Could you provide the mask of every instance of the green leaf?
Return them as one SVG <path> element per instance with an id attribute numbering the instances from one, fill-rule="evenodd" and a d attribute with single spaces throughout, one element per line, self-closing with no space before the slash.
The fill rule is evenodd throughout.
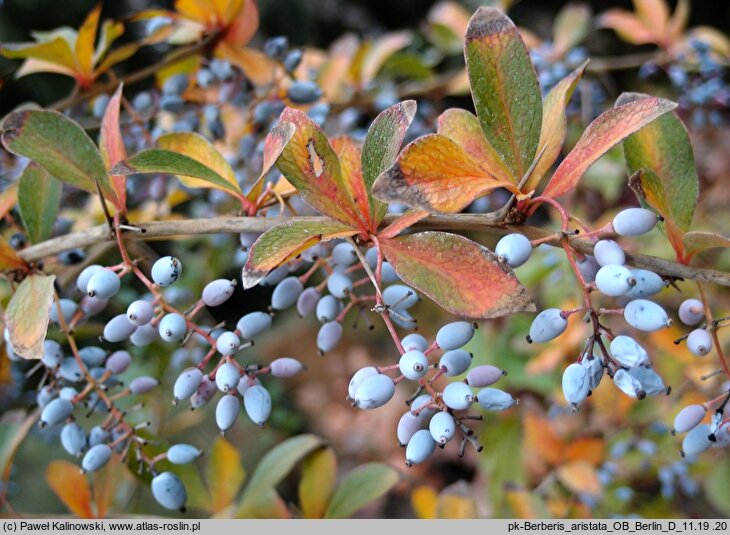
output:
<path id="1" fill-rule="evenodd" d="M 312 453 L 302 462 L 301 477 L 298 488 L 299 504 L 305 518 L 315 519 L 323 517 L 336 483 L 337 475 L 337 461 L 334 451 L 330 448 L 323 448 Z"/>
<path id="2" fill-rule="evenodd" d="M 257 498 L 265 493 L 271 492 L 294 467 L 298 462 L 315 450 L 323 446 L 324 442 L 322 438 L 309 434 L 304 434 L 289 439 L 279 444 L 264 456 L 255 469 L 240 500 L 236 517 L 250 517 L 255 516 L 252 510 Z"/>
<path id="3" fill-rule="evenodd" d="M 730 239 L 714 232 L 691 231 L 684 234 L 684 246 L 686 255 L 690 257 L 699 252 L 704 250 L 716 248 L 725 248 L 730 247 Z"/>
<path id="4" fill-rule="evenodd" d="M 11 113 L 5 119 L 0 127 L 2 131 L 2 143 L 12 153 L 27 157 L 37 163 L 57 179 L 94 194 L 98 193 L 96 181 L 105 197 L 119 207 L 118 200 L 110 183 L 105 164 L 98 149 L 91 139 L 79 125 L 62 114 L 54 111 L 40 110 L 24 110 Z"/>
<path id="5" fill-rule="evenodd" d="M 46 336 L 49 319 L 49 309 L 53 301 L 55 275 L 42 275 L 32 274 L 24 279 L 13 295 L 8 305 L 5 320 L 9 335 L 9 339 L 15 353 L 24 359 L 40 359 L 43 355 L 43 343 Z"/>
<path id="6" fill-rule="evenodd" d="M 595 119 L 586 129 L 575 146 L 557 168 L 545 189 L 543 195 L 555 198 L 563 195 L 573 190 L 586 170 L 610 149 L 624 139 L 660 116 L 670 111 L 676 107 L 675 103 L 656 97 L 648 97 L 624 104 L 620 104 L 608 110 Z"/>
<path id="7" fill-rule="evenodd" d="M 515 177 L 522 177 L 531 165 L 537 151 L 542 121 L 542 99 L 537 76 L 524 43 L 517 29 L 510 19 L 496 8 L 480 7 L 470 21 L 465 39 L 465 54 L 467 69 L 476 111 L 486 138 L 500 155 Z"/>
<path id="8" fill-rule="evenodd" d="M 18 208 L 29 238 L 32 243 L 38 243 L 47 239 L 51 236 L 56 218 L 60 205 L 62 187 L 60 182 L 50 175 L 46 170 L 31 161 L 25 168 L 19 180 L 18 193 Z"/>
<path id="9" fill-rule="evenodd" d="M 206 138 L 194 132 L 174 132 L 160 136 L 156 144 L 162 149 L 178 153 L 191 158 L 215 172 L 227 182 L 227 186 L 223 188 L 241 193 L 240 187 L 230 164 Z M 199 188 L 221 187 L 204 180 L 200 180 L 177 173 L 180 180 L 188 187 Z"/>
<path id="10" fill-rule="evenodd" d="M 381 241 L 384 256 L 393 266 L 403 281 L 424 293 L 445 309 L 459 316 L 473 318 L 491 318 L 535 309 L 527 290 L 522 286 L 508 266 L 499 262 L 495 254 L 486 248 L 464 237 L 444 232 L 424 232 Z"/>
<path id="11" fill-rule="evenodd" d="M 681 230 L 686 232 L 689 228 L 699 195 L 699 187 L 693 151 L 686 128 L 675 113 L 667 113 L 629 137 L 624 142 L 624 152 L 629 173 L 633 174 L 641 170 L 650 170 L 660 179 L 662 197 L 666 198 L 666 213 L 661 214 L 666 220 L 670 220 Z M 617 104 L 633 102 L 647 96 L 634 93 L 625 93 L 618 99 Z"/>
<path id="12" fill-rule="evenodd" d="M 705 493 L 710 503 L 719 511 L 726 515 L 730 515 L 730 459 L 727 458 L 713 465 L 708 476 L 704 480 Z"/>
<path id="13" fill-rule="evenodd" d="M 242 273 L 243 288 L 247 289 L 254 286 L 271 271 L 283 263 L 295 257 L 308 248 L 322 241 L 353 236 L 361 231 L 333 220 L 325 221 L 293 221 L 277 226 L 262 234 L 252 246 Z"/>
<path id="14" fill-rule="evenodd" d="M 211 507 L 213 512 L 218 512 L 226 508 L 236 497 L 245 479 L 245 473 L 241 463 L 241 458 L 238 450 L 229 442 L 223 438 L 218 437 L 212 447 L 208 458 L 207 479 L 208 488 L 211 496 Z"/>
<path id="15" fill-rule="evenodd" d="M 408 129 L 415 115 L 417 106 L 415 100 L 408 100 L 394 105 L 379 114 L 370 126 L 362 148 L 362 174 L 370 204 L 371 218 L 376 229 L 387 210 L 387 205 L 378 201 L 372 197 L 372 186 L 378 176 L 391 167 L 395 162 Z"/>
<path id="16" fill-rule="evenodd" d="M 574 91 L 581 79 L 588 61 L 563 79 L 551 89 L 544 99 L 543 108 L 542 124 L 539 144 L 540 150 L 545 150 L 522 188 L 523 192 L 528 193 L 537 189 L 542 179 L 560 155 L 567 133 L 567 127 L 566 108 Z"/>
<path id="17" fill-rule="evenodd" d="M 348 518 L 364 506 L 387 493 L 399 480 L 398 472 L 391 467 L 381 463 L 369 463 L 355 468 L 336 489 L 325 514 L 325 518 Z"/>
<path id="18" fill-rule="evenodd" d="M 214 170 L 192 157 L 174 151 L 159 149 L 147 149 L 115 165 L 111 170 L 112 175 L 127 175 L 141 173 L 167 173 L 176 175 L 184 182 L 194 180 L 194 187 L 212 187 L 236 194 L 240 194 L 240 188 L 232 185 L 229 181 Z"/>

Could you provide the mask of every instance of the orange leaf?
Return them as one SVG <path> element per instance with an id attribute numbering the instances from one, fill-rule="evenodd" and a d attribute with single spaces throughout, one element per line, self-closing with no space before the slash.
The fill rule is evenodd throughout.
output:
<path id="1" fill-rule="evenodd" d="M 505 490 L 505 498 L 507 505 L 512 512 L 514 517 L 527 519 L 540 518 L 549 518 L 549 512 L 539 496 L 535 493 L 531 493 L 524 489 L 509 488 Z"/>
<path id="2" fill-rule="evenodd" d="M 585 494 L 600 495 L 602 492 L 602 486 L 599 480 L 595 469 L 589 462 L 581 460 L 576 460 L 563 465 L 558 468 L 556 472 L 559 481 L 572 492 L 578 494 Z"/>
<path id="3" fill-rule="evenodd" d="M 46 479 L 50 487 L 63 504 L 75 515 L 80 518 L 94 518 L 91 506 L 91 494 L 88 481 L 82 473 L 77 465 L 67 461 L 59 460 L 50 462 L 46 470 Z"/>
<path id="4" fill-rule="evenodd" d="M 7 213 L 15 207 L 18 201 L 18 182 L 13 182 L 0 193 L 0 219 L 4 218 Z"/>
<path id="5" fill-rule="evenodd" d="M 421 210 L 447 212 L 458 212 L 478 197 L 501 186 L 516 191 L 514 184 L 500 180 L 495 177 L 456 143 L 443 135 L 433 134 L 421 137 L 409 144 L 400 155 L 395 165 L 380 176 L 373 185 L 373 195 L 386 202 L 399 202 Z"/>
<path id="6" fill-rule="evenodd" d="M 75 53 L 80 73 L 90 79 L 93 73 L 95 40 L 102 6 L 100 2 L 88 15 L 79 29 L 75 45 Z"/>
<path id="7" fill-rule="evenodd" d="M 641 99 L 609 109 L 593 121 L 586 129 L 574 148 L 559 165 L 543 193 L 546 197 L 559 197 L 571 191 L 575 187 L 586 170 L 610 149 L 621 141 L 658 117 L 676 107 L 675 103 L 656 97 L 650 97 Z"/>
<path id="8" fill-rule="evenodd" d="M 596 467 L 605 460 L 605 441 L 599 437 L 584 436 L 573 439 L 567 444 L 563 454 L 563 462 L 569 462 L 577 460 L 583 460 Z"/>
<path id="9" fill-rule="evenodd" d="M 507 266 L 498 262 L 496 255 L 484 247 L 464 237 L 442 232 L 424 232 L 392 239 L 380 241 L 384 255 L 404 281 L 433 299 L 442 307 L 456 315 L 472 318 L 492 318 L 520 311 L 535 310 L 530 295 Z"/>
<path id="10" fill-rule="evenodd" d="M 121 82 L 108 104 L 103 117 L 101 125 L 99 141 L 99 146 L 101 154 L 108 169 L 110 169 L 119 162 L 127 158 L 127 153 L 119 125 L 120 109 L 120 105 L 123 86 Z M 119 200 L 120 209 L 124 210 L 126 206 L 126 175 L 110 176 L 111 184 Z"/>
<path id="11" fill-rule="evenodd" d="M 16 252 L 1 235 L 0 237 L 0 270 L 8 270 L 23 269 L 27 268 L 26 263 L 20 258 Z"/>
<path id="12" fill-rule="evenodd" d="M 211 9 L 211 2 L 208 0 L 175 0 L 175 10 L 183 17 L 210 27 L 214 27 L 215 23 L 216 13 L 214 9 Z"/>
<path id="13" fill-rule="evenodd" d="M 238 47 L 231 45 L 226 42 L 221 42 L 216 50 L 216 54 L 222 56 L 240 68 L 253 85 L 258 86 L 270 85 L 274 80 L 275 63 L 264 54 L 252 48 Z"/>
<path id="14" fill-rule="evenodd" d="M 358 82 L 361 87 L 367 87 L 372 82 L 387 59 L 397 51 L 404 48 L 409 45 L 412 39 L 411 33 L 407 31 L 401 31 L 392 33 L 386 34 L 372 42 L 366 51 L 361 64 L 355 76 Z"/>
<path id="15" fill-rule="evenodd" d="M 380 239 L 390 239 L 395 237 L 403 231 L 429 215 L 427 211 L 413 210 L 408 210 L 384 229 L 377 234 Z"/>
<path id="16" fill-rule="evenodd" d="M 453 108 L 445 111 L 438 117 L 438 133 L 449 138 L 458 144 L 468 154 L 490 172 L 496 179 L 506 182 L 516 182 L 514 177 L 502 159 L 485 137 L 478 119 L 475 115 L 465 110 Z"/>
<path id="17" fill-rule="evenodd" d="M 651 31 L 632 13 L 622 9 L 616 8 L 607 11 L 602 14 L 598 20 L 599 27 L 608 28 L 612 29 L 626 42 L 637 45 L 655 43 L 655 37 Z"/>
<path id="18" fill-rule="evenodd" d="M 290 108 L 286 108 L 279 119 L 283 122 L 289 122 L 295 125 L 296 130 L 293 136 L 282 152 L 277 161 L 277 167 L 292 185 L 298 190 L 304 201 L 323 214 L 351 226 L 361 225 L 362 221 L 357 207 L 353 201 L 337 155 L 321 129 L 304 112 Z"/>
<path id="19" fill-rule="evenodd" d="M 637 17 L 643 24 L 656 37 L 656 42 L 663 45 L 666 44 L 667 28 L 669 20 L 669 10 L 665 0 L 633 0 Z"/>
<path id="20" fill-rule="evenodd" d="M 535 456 L 542 461 L 552 466 L 556 466 L 561 460 L 565 446 L 565 442 L 556 435 L 552 425 L 543 415 L 539 414 L 534 410 L 526 410 L 524 414 L 523 423 L 523 428 L 524 454 L 531 457 Z"/>

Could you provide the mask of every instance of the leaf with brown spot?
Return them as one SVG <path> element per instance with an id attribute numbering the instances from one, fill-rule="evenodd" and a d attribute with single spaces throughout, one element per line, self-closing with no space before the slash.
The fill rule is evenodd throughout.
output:
<path id="1" fill-rule="evenodd" d="M 530 166 L 537 152 L 542 120 L 542 97 L 536 73 L 523 40 L 513 22 L 502 12 L 496 8 L 480 7 L 470 20 L 465 39 L 464 53 L 475 109 L 485 136 L 515 177 L 522 177 Z"/>
<path id="2" fill-rule="evenodd" d="M 265 177 L 272 169 L 281 153 L 289 142 L 295 131 L 295 127 L 292 123 L 279 122 L 267 135 L 264 141 L 262 170 L 259 177 L 246 195 L 250 202 L 256 202 L 259 197 L 263 192 Z"/>
<path id="3" fill-rule="evenodd" d="M 502 186 L 516 192 L 515 185 L 496 178 L 454 141 L 442 135 L 430 134 L 417 139 L 411 143 L 403 150 L 394 166 L 382 174 L 376 181 L 373 187 L 373 195 L 384 201 L 402 203 L 417 209 L 433 212 L 459 212 L 476 198 Z"/>
<path id="4" fill-rule="evenodd" d="M 91 505 L 91 493 L 88 481 L 82 473 L 77 465 L 65 460 L 56 460 L 50 462 L 46 469 L 46 480 L 49 486 L 64 505 L 75 515 L 79 518 L 89 519 L 94 517 Z"/>
<path id="5" fill-rule="evenodd" d="M 544 191 L 542 195 L 555 198 L 559 197 L 573 190 L 586 170 L 610 149 L 617 144 L 652 121 L 675 108 L 677 104 L 654 96 L 640 99 L 626 104 L 616 106 L 603 113 L 588 126 L 574 148 L 559 165 Z"/>
<path id="6" fill-rule="evenodd" d="M 362 222 L 357 208 L 348 192 L 348 188 L 342 173 L 339 159 L 324 133 L 304 112 L 287 107 L 281 115 L 280 121 L 293 123 L 296 128 L 295 133 L 278 158 L 276 166 L 293 186 L 298 190 L 304 201 L 321 213 L 348 225 L 359 226 Z"/>
<path id="7" fill-rule="evenodd" d="M 405 282 L 427 295 L 448 311 L 461 317 L 474 318 L 491 318 L 519 312 L 535 310 L 528 292 L 519 282 L 509 267 L 498 262 L 495 254 L 484 247 L 464 237 L 442 232 L 423 232 L 380 242 L 384 255 Z"/>
<path id="8" fill-rule="evenodd" d="M 315 222 L 299 221 L 293 221 L 275 227 L 262 234 L 251 247 L 246 264 L 242 272 L 242 279 L 244 290 L 253 287 L 272 270 L 276 268 L 283 263 L 295 257 L 308 248 L 322 241 L 352 236 L 359 233 L 359 230 L 335 221 L 319 221 Z"/>
<path id="9" fill-rule="evenodd" d="M 375 228 L 381 222 L 387 210 L 387 205 L 372 197 L 372 187 L 377 178 L 385 171 L 394 165 L 407 131 L 416 113 L 416 102 L 412 100 L 406 100 L 390 107 L 379 114 L 370 125 L 363 145 L 361 161 L 362 174 L 366 189 L 368 193 L 371 210 L 371 219 Z"/>
<path id="10" fill-rule="evenodd" d="M 561 154 L 567 131 L 566 108 L 574 91 L 581 79 L 588 62 L 587 61 L 578 68 L 555 85 L 546 96 L 543 103 L 542 127 L 540 136 L 539 147 L 544 151 L 522 188 L 522 192 L 528 193 L 537 189 L 542 179 Z"/>
<path id="11" fill-rule="evenodd" d="M 123 84 L 120 84 L 109 102 L 103 116 L 99 136 L 99 146 L 102 157 L 108 169 L 110 169 L 119 162 L 127 158 L 127 152 L 121 132 L 120 127 L 120 109 L 122 94 Z M 115 175 L 110 177 L 111 184 L 120 202 L 120 206 L 124 209 L 126 206 L 126 176 L 122 175 Z"/>
<path id="12" fill-rule="evenodd" d="M 42 275 L 32 274 L 25 278 L 16 290 L 8 305 L 5 318 L 11 344 L 15 353 L 20 356 L 27 359 L 40 359 L 43 355 L 43 344 L 47 331 L 49 319 L 49 309 L 53 301 L 55 275 Z"/>
<path id="13" fill-rule="evenodd" d="M 489 171 L 491 175 L 502 181 L 516 183 L 517 181 L 500 156 L 489 143 L 484 135 L 478 117 L 466 110 L 451 108 L 443 112 L 438 119 L 438 133 L 449 138 L 455 142 L 476 161 Z"/>

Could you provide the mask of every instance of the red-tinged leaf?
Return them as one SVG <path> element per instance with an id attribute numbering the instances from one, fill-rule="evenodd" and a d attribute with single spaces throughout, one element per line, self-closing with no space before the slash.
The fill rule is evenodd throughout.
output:
<path id="1" fill-rule="evenodd" d="M 362 149 L 362 174 L 367 191 L 371 210 L 371 218 L 374 228 L 378 225 L 387 211 L 387 205 L 372 197 L 372 187 L 374 182 L 383 172 L 392 167 L 396 160 L 407 131 L 416 113 L 416 101 L 408 100 L 394 105 L 379 114 L 369 127 Z"/>
<path id="2" fill-rule="evenodd" d="M 295 127 L 292 123 L 279 122 L 267 135 L 264 141 L 262 170 L 259 177 L 247 194 L 247 198 L 252 202 L 256 202 L 263 191 L 265 177 L 273 167 L 284 149 L 291 139 L 295 131 Z"/>
<path id="3" fill-rule="evenodd" d="M 684 239 L 685 231 L 677 224 L 677 220 L 669 215 L 664 214 L 672 214 L 672 205 L 673 199 L 669 197 L 668 192 L 659 176 L 649 169 L 642 169 L 630 177 L 628 185 L 636 194 L 642 205 L 651 207 L 664 218 L 663 226 L 666 232 L 669 241 L 680 260 L 684 258 Z"/>
<path id="4" fill-rule="evenodd" d="M 337 461 L 334 451 L 328 447 L 316 451 L 309 455 L 302 463 L 301 476 L 298 489 L 299 505 L 305 518 L 314 519 L 323 517 L 337 480 Z"/>
<path id="5" fill-rule="evenodd" d="M 415 210 L 411 209 L 406 212 L 377 234 L 380 239 L 390 239 L 395 237 L 403 231 L 429 215 L 428 211 Z"/>
<path id="6" fill-rule="evenodd" d="M 0 236 L 0 270 L 4 271 L 8 270 L 27 269 L 27 265 L 11 246 L 7 242 L 4 237 Z"/>
<path id="7" fill-rule="evenodd" d="M 331 519 L 338 518 L 349 518 L 360 509 L 369 503 L 379 498 L 388 492 L 399 481 L 399 474 L 395 469 L 385 464 L 372 462 L 362 465 L 350 472 L 337 488 L 334 493 L 325 514 L 325 518 Z"/>
<path id="8" fill-rule="evenodd" d="M 704 250 L 716 248 L 725 248 L 730 247 L 730 239 L 717 233 L 698 231 L 689 231 L 684 236 L 685 255 L 689 258 Z"/>
<path id="9" fill-rule="evenodd" d="M 348 136 L 339 136 L 332 139 L 331 143 L 333 150 L 337 153 L 340 163 L 341 172 L 348 195 L 352 200 L 358 212 L 361 227 L 370 230 L 374 230 L 370 217 L 371 211 L 369 200 L 369 192 L 363 179 L 363 175 L 361 165 L 361 148 L 353 139 Z"/>
<path id="10" fill-rule="evenodd" d="M 588 34 L 590 27 L 591 10 L 586 4 L 568 4 L 557 14 L 553 27 L 553 51 L 556 57 L 562 58 L 565 53 L 582 42 Z"/>
<path id="11" fill-rule="evenodd" d="M 265 86 L 273 83 L 276 64 L 264 54 L 252 48 L 232 46 L 225 42 L 221 42 L 215 52 L 240 68 L 253 85 L 258 86 Z"/>
<path id="12" fill-rule="evenodd" d="M 7 213 L 17 204 L 18 198 L 18 186 L 17 182 L 13 182 L 0 193 L 0 219 L 4 218 Z"/>
<path id="13" fill-rule="evenodd" d="M 402 203 L 417 209 L 433 212 L 459 212 L 476 198 L 497 188 L 504 187 L 516 192 L 516 186 L 510 182 L 500 181 L 451 139 L 438 134 L 431 134 L 417 139 L 408 145 L 401 153 L 395 165 L 385 172 L 376 180 L 372 190 L 374 196 L 384 201 Z"/>
<path id="14" fill-rule="evenodd" d="M 96 518 L 105 518 L 109 509 L 113 502 L 118 488 L 125 475 L 121 471 L 126 471 L 126 467 L 122 464 L 112 462 L 93 474 L 93 480 L 91 486 L 93 501 L 96 507 Z"/>
<path id="15" fill-rule="evenodd" d="M 48 276 L 32 274 L 24 279 L 13 295 L 7 307 L 5 320 L 10 342 L 15 353 L 19 356 L 26 359 L 40 359 L 43 355 L 43 344 L 47 331 L 50 307 L 53 301 L 55 275 Z"/>
<path id="16" fill-rule="evenodd" d="M 656 38 L 650 30 L 632 13 L 620 8 L 614 8 L 605 12 L 599 17 L 598 22 L 599 27 L 608 28 L 612 29 L 618 34 L 620 38 L 628 43 L 636 45 L 651 44 L 656 42 Z"/>
<path id="17" fill-rule="evenodd" d="M 359 233 L 359 230 L 335 221 L 301 221 L 285 223 L 275 227 L 261 235 L 251 247 L 246 264 L 243 269 L 242 278 L 244 290 L 253 287 L 268 273 L 283 263 L 295 257 L 308 248 L 322 241 L 352 236 Z"/>
<path id="18" fill-rule="evenodd" d="M 88 15 L 79 29 L 75 45 L 75 53 L 79 68 L 81 74 L 90 79 L 92 75 L 94 63 L 94 50 L 96 37 L 102 5 L 100 2 Z"/>
<path id="19" fill-rule="evenodd" d="M 259 25 L 259 14 L 256 0 L 233 0 L 228 2 L 231 6 L 225 20 L 230 20 L 230 15 L 235 14 L 235 18 L 231 22 L 225 35 L 224 40 L 232 45 L 239 46 L 244 46 L 254 37 Z"/>
<path id="20" fill-rule="evenodd" d="M 91 506 L 91 493 L 88 481 L 79 469 L 78 465 L 64 460 L 56 460 L 49 463 L 46 469 L 46 479 L 49 486 L 64 505 L 75 515 L 79 518 L 95 518 Z"/>
<path id="21" fill-rule="evenodd" d="M 213 512 L 220 512 L 233 502 L 241 488 L 245 478 L 245 474 L 238 449 L 221 436 L 214 441 L 208 460 L 207 477 L 208 488 L 211 496 L 211 507 Z"/>
<path id="22" fill-rule="evenodd" d="M 540 137 L 539 146 L 544 152 L 530 174 L 522 189 L 525 194 L 537 189 L 542 179 L 560 155 L 567 133 L 567 127 L 566 108 L 574 91 L 581 79 L 588 62 L 586 62 L 562 80 L 550 90 L 543 102 L 543 122 Z"/>
<path id="23" fill-rule="evenodd" d="M 106 166 L 97 147 L 80 125 L 58 112 L 45 110 L 26 110 L 10 113 L 2 122 L 2 144 L 12 153 L 27 157 L 44 167 L 55 178 L 91 193 L 97 195 L 97 180 L 103 195 L 116 206 L 120 205 L 109 179 Z"/>
<path id="24" fill-rule="evenodd" d="M 61 183 L 53 177 L 43 168 L 31 161 L 24 170 L 18 182 L 18 208 L 29 238 L 32 243 L 39 243 L 49 238 L 53 232 L 53 228 L 60 206 L 62 187 Z"/>
<path id="25" fill-rule="evenodd" d="M 586 170 L 610 149 L 624 139 L 660 116 L 676 107 L 675 103 L 656 97 L 650 97 L 614 107 L 603 113 L 588 126 L 574 148 L 559 165 L 544 191 L 543 195 L 551 197 L 559 197 L 573 190 Z"/>
<path id="26" fill-rule="evenodd" d="M 477 117 L 466 110 L 451 108 L 443 112 L 438 119 L 438 134 L 444 135 L 458 144 L 468 154 L 485 168 L 496 178 L 502 181 L 516 183 L 517 181 L 502 159 L 485 137 Z"/>
<path id="27" fill-rule="evenodd" d="M 670 221 L 683 231 L 689 229 L 699 194 L 698 179 L 692 147 L 687 131 L 679 117 L 674 113 L 668 113 L 642 128 L 624 141 L 623 147 L 629 173 L 633 175 L 642 170 L 652 171 L 660 182 L 647 186 L 654 191 L 646 192 L 656 198 L 659 204 L 655 205 L 647 198 L 648 203 L 661 214 L 666 221 Z M 623 104 L 645 98 L 645 94 L 625 93 L 619 97 L 617 104 Z"/>
<path id="28" fill-rule="evenodd" d="M 121 83 L 108 103 L 102 120 L 99 137 L 99 146 L 102 157 L 108 169 L 110 169 L 119 162 L 127 158 L 127 153 L 119 125 L 120 109 L 123 85 Z M 123 210 L 126 206 L 126 175 L 115 175 L 110 177 L 111 184 L 120 202 L 120 206 Z"/>
<path id="29" fill-rule="evenodd" d="M 471 318 L 491 318 L 519 312 L 535 310 L 528 292 L 519 282 L 509 267 L 498 262 L 496 255 L 484 247 L 464 237 L 442 232 L 424 232 L 381 242 L 385 258 L 391 263 L 400 277 L 407 283 L 427 295 L 448 311 L 459 316 Z"/>
<path id="30" fill-rule="evenodd" d="M 506 15 L 497 9 L 480 7 L 470 21 L 465 40 L 465 58 L 476 111 L 486 137 L 516 178 L 522 177 L 530 166 L 537 152 L 542 120 L 542 98 L 536 73 L 524 43 L 516 27 Z"/>
<path id="31" fill-rule="evenodd" d="M 25 409 L 20 409 L 6 410 L 0 423 L 0 480 L 7 482 L 10 478 L 11 471 L 13 464 L 13 460 L 19 448 L 24 441 L 28 434 L 34 427 L 42 411 L 43 410 L 39 407 L 28 414 Z M 8 364 L 9 359 L 5 359 Z"/>
<path id="32" fill-rule="evenodd" d="M 667 37 L 670 44 L 674 43 L 681 38 L 687 25 L 689 17 L 689 0 L 678 0 L 675 10 L 670 19 L 667 26 Z"/>
<path id="33" fill-rule="evenodd" d="M 286 108 L 279 119 L 283 122 L 289 122 L 295 125 L 296 130 L 293 136 L 282 152 L 276 164 L 278 168 L 291 184 L 298 190 L 304 201 L 321 213 L 346 224 L 354 226 L 360 224 L 360 217 L 356 206 L 348 193 L 348 187 L 342 173 L 339 160 L 324 133 L 304 112 L 290 108 Z"/>

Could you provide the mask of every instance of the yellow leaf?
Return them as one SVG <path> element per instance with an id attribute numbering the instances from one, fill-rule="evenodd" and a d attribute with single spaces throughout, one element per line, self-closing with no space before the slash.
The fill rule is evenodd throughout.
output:
<path id="1" fill-rule="evenodd" d="M 531 493 L 524 489 L 508 488 L 505 492 L 505 499 L 508 507 L 513 513 L 514 517 L 527 519 L 540 518 L 550 518 L 550 514 L 548 510 L 537 494 Z"/>
<path id="2" fill-rule="evenodd" d="M 80 518 L 92 518 L 94 517 L 91 507 L 91 495 L 89 485 L 87 479 L 80 471 L 79 466 L 68 461 L 58 460 L 50 463 L 46 470 L 46 479 L 50 487 L 63 504 L 75 515 Z"/>
<path id="3" fill-rule="evenodd" d="M 79 30 L 75 46 L 76 59 L 79 67 L 79 72 L 87 78 L 91 78 L 93 70 L 95 41 L 102 6 L 100 2 L 87 16 Z"/>
<path id="4" fill-rule="evenodd" d="M 209 459 L 207 473 L 207 482 L 211 497 L 212 511 L 217 512 L 227 507 L 235 498 L 245 479 L 245 473 L 241 463 L 239 451 L 225 439 L 221 437 L 214 442 Z"/>
<path id="5" fill-rule="evenodd" d="M 205 25 L 211 27 L 215 25 L 216 12 L 212 8 L 210 0 L 176 0 L 175 5 L 175 10 L 183 17 Z"/>
<path id="6" fill-rule="evenodd" d="M 564 460 L 567 462 L 577 460 L 585 461 L 596 467 L 603 462 L 605 458 L 605 442 L 602 438 L 585 436 L 576 438 L 569 442 L 566 447 L 564 453 Z"/>
<path id="7" fill-rule="evenodd" d="M 411 497 L 411 505 L 418 518 L 423 519 L 431 519 L 436 518 L 436 511 L 438 496 L 436 492 L 432 487 L 425 485 L 417 486 L 412 492 Z"/>
<path id="8" fill-rule="evenodd" d="M 17 204 L 18 198 L 18 182 L 13 182 L 12 184 L 3 190 L 0 194 L 0 219 L 4 218 L 7 213 Z"/>
<path id="9" fill-rule="evenodd" d="M 468 519 L 477 518 L 476 504 L 469 492 L 469 487 L 463 482 L 458 482 L 443 490 L 439 495 L 436 508 L 436 516 L 440 519 Z"/>
<path id="10" fill-rule="evenodd" d="M 29 275 L 19 286 L 8 304 L 6 315 L 6 321 L 11 343 L 16 354 L 27 359 L 40 359 L 43 355 L 43 343 L 46 335 L 49 318 L 49 308 L 53 300 L 55 275 L 46 276 L 42 275 Z"/>
<path id="11" fill-rule="evenodd" d="M 240 68 L 253 85 L 258 86 L 270 85 L 274 80 L 275 63 L 263 53 L 251 48 L 233 46 L 224 42 L 219 45 L 216 50 L 216 54 L 222 56 Z"/>
<path id="12" fill-rule="evenodd" d="M 337 479 L 337 459 L 332 449 L 328 447 L 314 452 L 303 461 L 301 478 L 298 491 L 299 495 L 299 504 L 305 518 L 323 518 Z"/>

